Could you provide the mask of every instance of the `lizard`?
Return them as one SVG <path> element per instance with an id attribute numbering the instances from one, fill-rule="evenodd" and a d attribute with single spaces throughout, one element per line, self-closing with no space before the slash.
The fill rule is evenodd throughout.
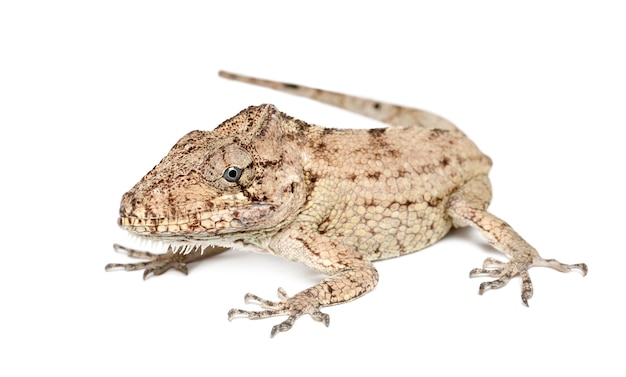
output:
<path id="1" fill-rule="evenodd" d="M 328 326 L 330 317 L 321 311 L 322 307 L 349 302 L 373 290 L 380 278 L 373 262 L 415 252 L 440 240 L 453 227 L 471 227 L 478 231 L 491 246 L 509 258 L 507 262 L 488 257 L 480 267 L 470 270 L 470 277 L 485 276 L 493 279 L 480 284 L 479 293 L 503 287 L 514 277 L 521 277 L 521 298 L 526 307 L 534 291 L 528 271 L 531 267 L 548 267 L 564 273 L 577 269 L 584 277 L 588 270 L 585 263 L 565 264 L 553 259 L 545 259 L 507 223 L 487 210 L 493 195 L 488 175 L 493 162 L 467 136 L 448 120 L 427 111 L 304 86 L 256 78 L 220 71 L 221 77 L 306 97 L 381 121 L 386 127 L 367 129 L 327 128 L 307 123 L 281 112 L 273 105 L 250 106 L 210 131 L 193 131 L 182 137 L 162 160 L 122 197 L 118 225 L 137 237 L 170 245 L 165 253 L 157 254 L 114 245 L 115 250 L 145 261 L 134 263 L 110 263 L 104 269 L 144 270 L 144 278 L 174 269 L 187 274 L 187 265 L 233 248 L 276 255 L 305 265 L 327 276 L 317 284 L 290 297 L 283 288 L 278 288 L 279 301 L 269 301 L 251 293 L 245 294 L 245 304 L 258 304 L 262 310 L 230 309 L 228 320 L 240 317 L 256 319 L 287 315 L 287 319 L 272 327 L 271 336 L 291 329 L 297 319 L 306 314 Z"/>

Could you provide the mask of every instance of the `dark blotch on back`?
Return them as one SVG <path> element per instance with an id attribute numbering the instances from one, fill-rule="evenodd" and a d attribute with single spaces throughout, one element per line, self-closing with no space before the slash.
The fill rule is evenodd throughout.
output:
<path id="1" fill-rule="evenodd" d="M 433 140 L 444 134 L 450 132 L 447 130 L 437 129 L 433 129 L 429 131 L 429 140 Z"/>
<path id="2" fill-rule="evenodd" d="M 369 129 L 368 132 L 371 136 L 376 138 L 380 137 L 385 133 L 387 129 L 385 128 L 372 128 L 374 129 Z"/>

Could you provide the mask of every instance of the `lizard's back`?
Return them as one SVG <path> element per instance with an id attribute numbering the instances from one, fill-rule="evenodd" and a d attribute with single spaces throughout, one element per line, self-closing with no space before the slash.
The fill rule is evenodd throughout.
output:
<path id="1" fill-rule="evenodd" d="M 320 232 L 355 247 L 370 260 L 385 259 L 416 251 L 437 241 L 447 233 L 453 223 L 445 213 L 445 205 L 451 193 L 476 175 L 486 175 L 492 162 L 462 132 L 455 130 L 428 129 L 419 127 L 390 127 L 368 130 L 317 129 L 311 136 L 307 150 L 305 173 L 307 188 L 307 200 L 297 220 L 318 224 Z"/>

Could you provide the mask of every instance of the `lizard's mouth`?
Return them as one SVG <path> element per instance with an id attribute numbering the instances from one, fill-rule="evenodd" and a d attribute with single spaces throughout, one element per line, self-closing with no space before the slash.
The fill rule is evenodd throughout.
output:
<path id="1" fill-rule="evenodd" d="M 198 247 L 202 249 L 220 247 L 230 248 L 234 247 L 251 250 L 257 252 L 268 252 L 254 245 L 266 244 L 267 236 L 273 234 L 272 229 L 250 229 L 241 219 L 230 216 L 223 216 L 220 221 L 213 222 L 202 220 L 202 216 L 194 216 L 184 220 L 170 221 L 164 218 L 144 219 L 128 216 L 119 216 L 118 225 L 133 237 L 146 241 L 157 247 L 170 249 L 177 253 L 185 254 L 194 251 Z"/>
<path id="2" fill-rule="evenodd" d="M 265 230 L 272 227 L 277 206 L 270 204 L 256 204 L 235 208 L 226 208 L 219 210 L 195 212 L 172 219 L 165 216 L 147 218 L 121 212 L 117 224 L 123 229 L 136 236 L 159 239 L 194 240 L 205 240 L 232 234 L 240 234 Z"/>
<path id="3" fill-rule="evenodd" d="M 144 219 L 136 217 L 126 217 L 122 216 L 118 218 L 118 225 L 125 230 L 137 236 L 148 236 L 154 238 L 172 238 L 176 237 L 185 238 L 195 238 L 194 236 L 206 236 L 197 238 L 205 238 L 209 235 L 216 235 L 223 233 L 238 232 L 246 229 L 245 224 L 238 218 L 223 216 L 216 220 L 209 217 L 201 216 L 193 216 L 183 219 L 177 219 L 173 221 L 166 218 L 152 218 Z"/>

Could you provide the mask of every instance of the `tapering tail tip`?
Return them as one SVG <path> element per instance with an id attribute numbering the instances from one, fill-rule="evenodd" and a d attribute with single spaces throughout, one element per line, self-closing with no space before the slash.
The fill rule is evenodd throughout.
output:
<path id="1" fill-rule="evenodd" d="M 229 79 L 233 79 L 235 75 L 233 73 L 222 70 L 219 70 L 218 72 L 218 76 L 224 78 Z"/>

